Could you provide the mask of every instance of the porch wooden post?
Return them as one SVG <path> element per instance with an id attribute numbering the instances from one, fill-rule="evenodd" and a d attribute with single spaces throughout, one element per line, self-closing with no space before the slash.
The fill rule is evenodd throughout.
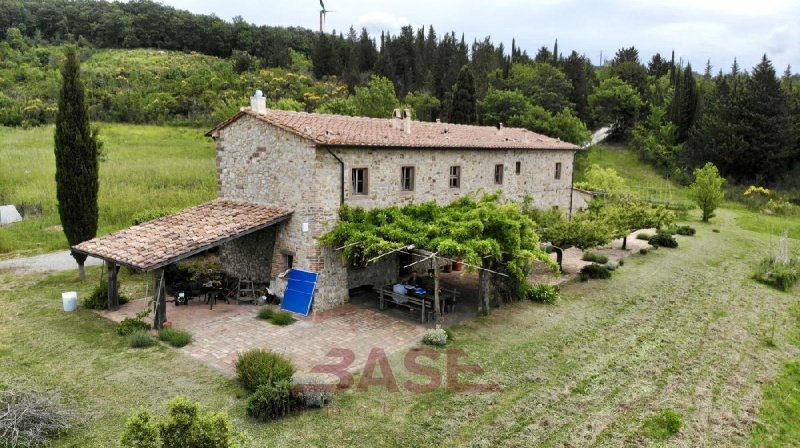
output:
<path id="1" fill-rule="evenodd" d="M 106 264 L 108 279 L 108 309 L 111 311 L 115 311 L 119 309 L 118 280 L 118 271 L 115 263 L 106 260 L 105 264 Z"/>
<path id="2" fill-rule="evenodd" d="M 439 270 L 438 261 L 436 257 L 434 257 L 434 318 L 434 322 L 438 323 L 440 319 L 440 309 L 440 295 L 439 291 L 440 287 Z"/>
<path id="3" fill-rule="evenodd" d="M 490 291 L 491 287 L 490 278 L 490 272 L 485 269 L 479 269 L 479 314 L 484 315 L 489 315 L 490 311 Z"/>
<path id="4" fill-rule="evenodd" d="M 158 269 L 153 271 L 153 275 L 154 289 L 153 296 L 155 312 L 154 317 L 154 327 L 157 329 L 162 329 L 165 321 L 167 320 L 166 315 L 166 301 L 164 279 L 164 269 Z"/>

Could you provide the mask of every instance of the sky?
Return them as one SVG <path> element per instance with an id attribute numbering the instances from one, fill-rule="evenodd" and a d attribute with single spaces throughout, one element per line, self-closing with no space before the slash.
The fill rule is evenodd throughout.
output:
<path id="1" fill-rule="evenodd" d="M 691 63 L 695 71 L 702 71 L 709 58 L 715 73 L 721 68 L 728 72 L 735 56 L 742 68 L 750 70 L 766 52 L 780 75 L 790 63 L 794 73 L 800 72 L 800 0 L 603 0 L 599 1 L 557 0 L 391 0 L 324 0 L 328 12 L 325 29 L 346 32 L 352 24 L 357 29 L 365 27 L 374 35 L 385 29 L 395 33 L 404 25 L 420 26 L 432 25 L 439 35 L 452 30 L 464 34 L 468 42 L 490 36 L 495 43 L 503 42 L 509 50 L 512 38 L 532 56 L 541 45 L 551 47 L 558 38 L 559 52 L 566 54 L 573 49 L 598 63 L 601 57 L 611 59 L 616 49 L 636 45 L 645 64 L 656 51 L 667 57 L 674 48 L 676 58 Z M 238 15 L 250 23 L 275 26 L 297 26 L 318 30 L 320 5 L 318 0 L 273 1 L 215 0 L 161 0 L 165 4 L 197 13 L 214 14 L 228 21 Z"/>

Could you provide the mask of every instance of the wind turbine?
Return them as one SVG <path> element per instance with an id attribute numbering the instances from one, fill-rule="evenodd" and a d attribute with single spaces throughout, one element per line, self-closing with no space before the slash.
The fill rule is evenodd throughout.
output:
<path id="1" fill-rule="evenodd" d="M 330 12 L 336 12 L 334 11 L 326 10 L 323 0 L 320 0 L 320 4 L 322 8 L 320 12 L 320 33 L 324 33 L 324 25 L 326 17 L 326 14 Z"/>

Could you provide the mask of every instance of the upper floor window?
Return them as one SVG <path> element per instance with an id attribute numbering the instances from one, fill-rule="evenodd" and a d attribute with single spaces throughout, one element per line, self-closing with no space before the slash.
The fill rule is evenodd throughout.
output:
<path id="1" fill-rule="evenodd" d="M 366 195 L 368 192 L 368 168 L 353 168 L 352 171 L 352 188 L 353 194 L 360 195 Z"/>
<path id="2" fill-rule="evenodd" d="M 517 161 L 515 165 L 515 170 L 516 174 L 521 174 L 521 161 Z"/>
<path id="3" fill-rule="evenodd" d="M 460 188 L 460 166 L 451 166 L 450 171 L 449 184 L 450 188 Z"/>
<path id="4" fill-rule="evenodd" d="M 503 182 L 504 165 L 502 164 L 497 164 L 496 166 L 495 164 L 494 176 L 494 180 L 495 184 L 502 184 Z"/>
<path id="5" fill-rule="evenodd" d="M 414 171 L 415 171 L 413 166 L 407 166 L 401 168 L 401 189 L 404 191 L 414 191 Z"/>
<path id="6" fill-rule="evenodd" d="M 555 167 L 555 179 L 561 179 L 562 165 L 562 163 L 558 162 Z"/>

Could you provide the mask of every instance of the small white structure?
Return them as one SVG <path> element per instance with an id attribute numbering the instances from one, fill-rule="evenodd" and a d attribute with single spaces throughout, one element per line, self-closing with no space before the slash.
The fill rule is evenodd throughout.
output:
<path id="1" fill-rule="evenodd" d="M 22 217 L 14 205 L 2 205 L 0 208 L 0 225 L 6 225 L 22 221 Z"/>
<path id="2" fill-rule="evenodd" d="M 65 312 L 71 312 L 77 310 L 77 292 L 72 291 L 62 293 L 63 308 Z"/>

